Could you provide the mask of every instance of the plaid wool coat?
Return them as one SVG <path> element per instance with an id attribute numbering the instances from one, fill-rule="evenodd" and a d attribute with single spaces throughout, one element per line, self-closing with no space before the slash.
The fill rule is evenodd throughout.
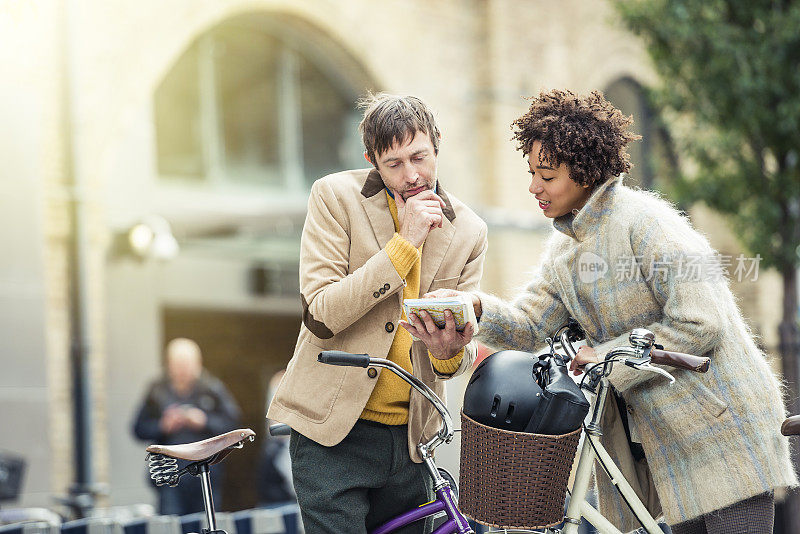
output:
<path id="1" fill-rule="evenodd" d="M 708 374 L 668 368 L 677 381 L 671 386 L 666 378 L 616 364 L 608 380 L 627 402 L 632 435 L 642 443 L 667 523 L 676 524 L 764 492 L 798 483 L 788 453 L 788 442 L 779 432 L 785 413 L 778 382 L 744 322 L 723 272 L 725 264 L 705 240 L 676 209 L 655 195 L 625 187 L 619 177 L 600 185 L 580 211 L 554 220 L 555 231 L 549 241 L 537 273 L 522 294 L 511 303 L 481 293 L 483 311 L 478 339 L 492 347 L 532 351 L 571 316 L 585 329 L 588 344 L 596 349 L 601 359 L 613 347 L 628 346 L 628 334 L 633 328 L 646 327 L 667 350 L 709 356 L 712 362 Z M 601 511 L 623 528 L 637 526 L 609 483 L 598 482 Z"/>

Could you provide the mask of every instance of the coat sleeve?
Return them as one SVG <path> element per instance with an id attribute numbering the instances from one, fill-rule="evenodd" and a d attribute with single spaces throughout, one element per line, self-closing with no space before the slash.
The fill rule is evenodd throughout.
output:
<path id="1" fill-rule="evenodd" d="M 567 321 L 569 314 L 560 297 L 557 286 L 550 268 L 552 261 L 554 244 L 551 239 L 535 275 L 522 294 L 518 295 L 512 303 L 508 303 L 492 295 L 479 293 L 482 311 L 478 341 L 499 349 L 532 351 Z"/>
<path id="2" fill-rule="evenodd" d="M 394 267 L 386 250 L 382 249 L 357 269 L 348 274 L 351 237 L 354 233 L 368 229 L 350 227 L 348 218 L 331 185 L 323 181 L 317 181 L 312 187 L 308 208 L 308 213 L 301 238 L 300 283 L 304 325 L 318 338 L 329 339 L 359 319 L 380 302 L 402 290 L 405 283 Z"/>
<path id="3" fill-rule="evenodd" d="M 722 338 L 723 311 L 727 300 L 731 298 L 718 256 L 703 237 L 684 221 L 672 221 L 668 224 L 651 217 L 631 230 L 630 236 L 633 253 L 639 265 L 643 278 L 661 309 L 661 319 L 643 326 L 655 334 L 656 343 L 663 345 L 666 350 L 713 357 L 713 350 Z M 608 379 L 618 391 L 623 392 L 656 376 L 651 373 L 638 371 L 623 365 L 615 365 Z M 629 346 L 628 333 L 593 346 L 601 357 L 615 347 Z"/>
<path id="4" fill-rule="evenodd" d="M 139 409 L 133 425 L 133 433 L 138 439 L 148 441 L 161 441 L 163 437 L 159 424 L 162 413 L 162 408 L 157 401 L 156 390 L 156 386 L 151 386 L 148 391 Z"/>
<path id="5" fill-rule="evenodd" d="M 209 378 L 209 390 L 215 398 L 216 402 L 213 410 L 206 412 L 207 419 L 206 426 L 207 431 L 214 436 L 235 429 L 239 423 L 240 417 L 240 410 L 235 400 L 223 383 L 219 379 L 213 378 Z"/>
<path id="6" fill-rule="evenodd" d="M 487 234 L 488 230 L 486 224 L 482 223 L 481 228 L 470 256 L 461 273 L 456 289 L 460 291 L 470 292 L 478 290 L 482 275 L 485 256 L 488 246 Z M 438 377 L 445 379 L 451 378 L 459 375 L 471 368 L 477 355 L 477 343 L 474 339 L 464 347 L 460 362 L 457 368 L 451 373 L 445 373 L 440 371 L 436 366 L 432 364 L 434 372 Z M 433 362 L 433 357 L 429 356 Z"/>

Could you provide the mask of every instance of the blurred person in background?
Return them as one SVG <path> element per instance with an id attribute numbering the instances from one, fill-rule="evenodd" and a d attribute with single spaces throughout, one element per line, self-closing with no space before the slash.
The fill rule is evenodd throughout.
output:
<path id="1" fill-rule="evenodd" d="M 186 443 L 202 440 L 235 429 L 240 417 L 240 411 L 235 401 L 222 382 L 203 369 L 201 350 L 195 341 L 185 338 L 175 338 L 168 343 L 166 349 L 166 375 L 151 384 L 136 418 L 133 429 L 135 436 L 140 439 L 166 445 Z M 190 476 L 181 477 L 178 487 L 159 486 L 159 513 L 179 515 L 203 511 L 203 500 L 199 477 Z M 221 501 L 221 482 L 223 474 L 222 466 L 218 465 L 211 472 L 214 503 L 219 508 Z"/>
<path id="2" fill-rule="evenodd" d="M 258 470 L 258 502 L 260 507 L 272 507 L 294 502 L 296 501 L 292 478 L 288 436 L 269 436 L 268 430 L 272 421 L 267 418 L 265 436 L 267 436 L 262 450 Z M 269 381 L 267 395 L 267 409 L 271 402 L 275 392 L 286 370 L 282 370 L 275 373 Z"/>

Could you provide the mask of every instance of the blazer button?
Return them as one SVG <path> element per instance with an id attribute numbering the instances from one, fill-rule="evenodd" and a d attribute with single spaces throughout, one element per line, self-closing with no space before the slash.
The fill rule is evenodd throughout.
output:
<path id="1" fill-rule="evenodd" d="M 385 290 L 389 290 L 391 286 L 390 285 L 389 283 L 385 283 L 383 287 Z"/>
<path id="2" fill-rule="evenodd" d="M 393 332 L 394 328 L 394 326 L 392 322 L 388 322 L 385 324 L 385 328 L 386 332 L 390 333 Z"/>
<path id="3" fill-rule="evenodd" d="M 382 287 L 382 288 L 379 289 L 379 293 L 381 294 L 385 294 L 386 293 L 386 289 Z"/>
<path id="4" fill-rule="evenodd" d="M 373 293 L 373 297 L 375 298 L 379 298 L 381 294 L 380 292 L 376 291 Z"/>
<path id="5" fill-rule="evenodd" d="M 368 369 L 367 372 L 369 378 L 375 378 L 377 375 L 377 371 L 376 369 L 371 367 L 371 368 Z"/>
<path id="6" fill-rule="evenodd" d="M 633 408 L 629 405 L 627 407 L 627 412 L 631 414 L 635 413 L 634 412 Z"/>

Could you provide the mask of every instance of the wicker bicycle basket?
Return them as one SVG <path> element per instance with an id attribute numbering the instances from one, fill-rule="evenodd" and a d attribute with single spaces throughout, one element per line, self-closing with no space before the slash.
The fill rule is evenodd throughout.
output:
<path id="1" fill-rule="evenodd" d="M 525 529 L 550 527 L 562 521 L 567 484 L 582 428 L 567 434 L 555 436 L 508 431 L 485 426 L 462 413 L 459 508 L 464 514 L 478 522 L 495 527 Z"/>

